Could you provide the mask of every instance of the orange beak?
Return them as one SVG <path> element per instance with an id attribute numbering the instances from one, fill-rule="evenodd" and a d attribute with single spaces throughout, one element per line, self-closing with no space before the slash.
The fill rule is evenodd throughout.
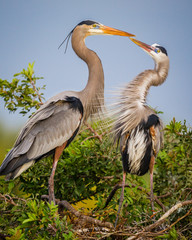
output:
<path id="1" fill-rule="evenodd" d="M 100 28 L 103 32 L 104 34 L 115 35 L 130 37 L 134 37 L 136 35 L 123 31 L 117 29 L 102 25 Z"/>
<path id="2" fill-rule="evenodd" d="M 152 51 L 153 49 L 151 46 L 138 40 L 131 38 L 129 39 L 132 40 L 134 43 L 148 52 Z"/>

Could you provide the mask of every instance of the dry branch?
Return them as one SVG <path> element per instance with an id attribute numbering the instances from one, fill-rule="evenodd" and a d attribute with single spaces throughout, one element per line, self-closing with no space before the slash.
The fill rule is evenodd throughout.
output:
<path id="1" fill-rule="evenodd" d="M 158 196 L 158 198 L 165 198 L 172 195 L 171 194 L 169 191 L 168 193 L 167 193 L 163 195 Z"/>
<path id="2" fill-rule="evenodd" d="M 91 138 L 95 138 L 94 137 L 99 139 L 99 140 L 102 144 L 102 136 L 106 133 L 102 133 L 100 136 L 88 123 L 84 123 L 87 127 L 87 129 L 91 131 L 94 135 L 92 136 L 87 137 L 86 139 L 82 141 L 82 143 L 87 140 Z"/>
<path id="3" fill-rule="evenodd" d="M 148 233 L 149 235 L 149 232 L 158 227 L 174 212 L 179 208 L 183 207 L 184 206 L 192 204 L 192 200 L 187 200 L 189 201 L 186 201 L 178 203 L 175 205 L 170 209 L 161 217 L 154 223 L 146 227 L 143 231 L 138 233 L 133 236 L 128 238 L 127 240 L 130 240 L 137 239 L 142 236 L 142 237 L 147 236 Z M 165 229 L 161 231 L 157 232 L 157 234 L 161 235 L 163 233 L 168 230 L 178 222 L 184 218 L 189 215 L 192 210 L 192 207 L 185 215 L 180 218 L 175 222 Z"/>
<path id="4" fill-rule="evenodd" d="M 41 195 L 41 200 L 46 201 L 48 202 L 49 200 L 49 196 L 47 195 Z M 60 199 L 55 199 L 55 203 L 58 205 L 60 201 Z"/>
<path id="5" fill-rule="evenodd" d="M 192 207 L 186 214 L 178 219 L 172 224 L 167 228 L 161 231 L 161 232 L 159 233 L 164 232 L 172 228 L 173 226 L 184 218 L 188 216 L 192 210 Z"/>
<path id="6" fill-rule="evenodd" d="M 64 200 L 65 201 L 60 201 L 58 205 L 59 205 L 59 212 L 64 208 L 65 208 L 71 213 L 77 217 L 81 220 L 86 221 L 88 223 L 94 224 L 98 226 L 110 228 L 114 228 L 113 224 L 109 222 L 103 222 L 101 221 L 88 216 L 84 215 L 80 212 L 74 209 L 68 202 Z"/>
<path id="7" fill-rule="evenodd" d="M 146 231 L 149 231 L 157 227 L 158 225 L 159 227 L 162 223 L 163 222 L 174 212 L 179 208 L 183 207 L 184 206 L 192 204 L 192 200 L 187 200 L 189 201 L 186 201 L 178 203 L 175 205 L 170 209 L 157 221 L 153 224 L 152 224 L 145 228 Z"/>
<path id="8" fill-rule="evenodd" d="M 93 235 L 101 234 L 102 236 L 98 239 L 103 239 L 110 236 L 128 236 L 127 240 L 140 239 L 146 239 L 157 236 L 161 236 L 162 235 L 169 230 L 176 224 L 184 218 L 188 216 L 192 212 L 192 208 L 183 216 L 177 219 L 175 222 L 168 226 L 164 229 L 160 231 L 156 231 L 160 226 L 162 224 L 167 220 L 169 216 L 175 212 L 178 209 L 185 206 L 190 205 L 192 204 L 192 200 L 185 201 L 178 203 L 171 208 L 166 212 L 154 223 L 148 226 L 143 229 L 140 228 L 138 229 L 131 228 L 118 231 L 115 231 L 113 224 L 109 222 L 103 222 L 94 218 L 85 215 L 75 209 L 66 201 L 61 201 L 57 200 L 57 203 L 59 207 L 59 213 L 61 213 L 65 207 L 70 213 L 74 215 L 82 222 L 98 226 L 98 227 L 94 227 L 90 232 L 91 236 L 89 236 L 89 232 L 87 229 L 86 235 L 86 239 L 94 239 Z M 131 186 L 129 185 L 126 187 L 136 187 L 141 190 L 146 190 L 141 187 L 137 187 L 136 185 L 132 184 Z M 76 229 L 76 233 L 81 235 L 83 239 L 82 232 Z M 119 188 L 121 187 L 119 183 L 115 187 L 116 190 L 114 192 Z M 47 196 L 43 196 L 44 199 L 47 199 Z M 95 232 L 96 228 L 97 228 L 98 232 Z M 84 232 L 85 229 L 80 229 Z M 106 230 L 107 227 L 107 232 Z"/>
<path id="9" fill-rule="evenodd" d="M 65 200 L 60 201 L 59 199 L 55 199 L 55 201 L 58 206 L 58 212 L 61 213 L 65 207 L 68 211 L 80 219 L 86 222 L 87 223 L 94 224 L 101 227 L 114 228 L 113 224 L 109 222 L 103 222 L 101 221 L 88 216 L 84 215 L 71 206 L 72 205 Z M 47 195 L 42 195 L 41 198 L 43 200 L 49 201 L 49 196 Z"/>
<path id="10" fill-rule="evenodd" d="M 8 202 L 12 205 L 17 206 L 17 203 L 14 202 L 14 200 L 18 200 L 23 201 L 26 203 L 26 200 L 18 197 L 11 197 L 10 195 L 6 194 L 4 194 L 4 195 L 0 193 L 0 199 L 4 199 L 5 202 Z"/>

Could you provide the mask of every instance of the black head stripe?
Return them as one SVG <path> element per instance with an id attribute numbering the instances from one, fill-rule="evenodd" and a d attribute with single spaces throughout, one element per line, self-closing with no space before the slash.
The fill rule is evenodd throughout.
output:
<path id="1" fill-rule="evenodd" d="M 90 20 L 87 20 L 80 22 L 77 26 L 85 24 L 86 25 L 98 24 L 100 23 Z"/>
<path id="2" fill-rule="evenodd" d="M 161 46 L 157 46 L 161 51 L 163 53 L 167 55 L 168 56 L 167 52 L 165 48 Z"/>
<path id="3" fill-rule="evenodd" d="M 60 48 L 67 39 L 66 49 L 65 47 L 65 52 L 66 52 L 69 40 L 73 32 L 76 27 L 84 24 L 87 25 L 98 24 L 100 24 L 94 21 L 88 20 L 84 20 L 86 21 L 83 21 L 76 25 L 71 31 L 60 45 L 58 48 Z"/>

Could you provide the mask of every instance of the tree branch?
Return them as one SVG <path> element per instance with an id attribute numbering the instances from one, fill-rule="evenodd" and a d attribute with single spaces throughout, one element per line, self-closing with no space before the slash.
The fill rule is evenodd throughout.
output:
<path id="1" fill-rule="evenodd" d="M 4 199 L 5 202 L 9 202 L 11 204 L 15 206 L 17 206 L 17 205 L 14 201 L 13 199 L 18 200 L 24 201 L 26 204 L 26 200 L 18 197 L 11 197 L 10 195 L 6 194 L 4 195 L 0 193 L 0 198 Z"/>
<path id="2" fill-rule="evenodd" d="M 172 228 L 173 226 L 184 218 L 188 216 L 192 210 L 192 207 L 186 214 L 178 219 L 172 224 L 167 228 L 158 233 L 161 233 L 162 231 L 162 233 Z"/>
<path id="3" fill-rule="evenodd" d="M 38 91 L 32 78 L 30 78 L 30 81 L 32 86 L 34 90 L 37 94 L 40 104 L 41 106 L 43 103 L 40 93 L 39 95 L 39 91 Z"/>
<path id="4" fill-rule="evenodd" d="M 90 124 L 89 126 L 89 124 L 85 122 L 84 125 L 88 127 L 86 128 L 91 131 L 94 135 L 95 136 L 91 136 L 89 137 L 84 140 L 83 141 L 83 142 L 88 139 L 95 137 L 99 139 L 100 142 L 102 142 L 102 136 L 106 133 L 102 133 L 100 136 L 91 126 Z"/>
<path id="5" fill-rule="evenodd" d="M 139 237 L 143 237 L 150 233 L 150 231 L 156 228 L 162 224 L 169 216 L 179 208 L 183 207 L 184 206 L 192 204 L 192 200 L 187 200 L 189 201 L 186 201 L 178 203 L 175 205 L 164 214 L 159 220 L 152 224 L 146 227 L 145 228 L 143 231 L 138 233 L 133 236 L 129 237 L 127 240 L 139 239 L 137 238 Z M 163 230 L 158 232 L 159 236 L 160 235 L 171 228 L 173 226 L 178 222 L 184 218 L 189 215 L 192 210 L 192 207 L 187 213 L 172 224 L 167 228 Z"/>
<path id="6" fill-rule="evenodd" d="M 76 210 L 66 201 L 60 201 L 58 205 L 59 205 L 59 212 L 60 212 L 65 208 L 70 212 L 81 220 L 85 221 L 89 223 L 97 225 L 102 227 L 113 228 L 114 228 L 113 224 L 109 222 L 103 222 L 101 221 L 88 216 L 84 215 L 80 212 Z"/>

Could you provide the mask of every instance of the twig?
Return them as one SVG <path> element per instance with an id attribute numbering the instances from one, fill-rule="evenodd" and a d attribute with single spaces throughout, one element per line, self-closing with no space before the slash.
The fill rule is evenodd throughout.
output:
<path id="1" fill-rule="evenodd" d="M 192 210 L 192 207 L 186 214 L 178 219 L 172 224 L 167 228 L 159 232 L 160 233 L 162 233 L 172 228 L 173 226 L 184 218 L 188 216 Z"/>
<path id="2" fill-rule="evenodd" d="M 9 202 L 11 204 L 15 206 L 17 206 L 17 205 L 14 201 L 13 199 L 18 200 L 20 200 L 26 202 L 26 200 L 21 198 L 15 197 L 11 197 L 10 195 L 6 194 L 4 195 L 0 193 L 0 198 L 3 198 L 5 202 Z"/>
<path id="3" fill-rule="evenodd" d="M 74 215 L 80 219 L 92 224 L 95 224 L 102 227 L 114 228 L 113 224 L 109 222 L 103 222 L 101 221 L 88 216 L 84 215 L 80 212 L 76 210 L 66 201 L 60 201 L 59 204 L 59 212 L 64 208 L 65 208 L 69 211 Z"/>
<path id="4" fill-rule="evenodd" d="M 49 196 L 47 195 L 41 195 L 41 199 L 44 201 L 48 201 L 47 202 L 49 201 Z M 60 201 L 60 199 L 55 199 L 55 203 L 58 205 Z"/>
<path id="5" fill-rule="evenodd" d="M 84 139 L 81 143 L 81 145 L 86 141 L 92 138 L 97 138 L 97 136 L 93 135 L 95 136 L 90 136 Z M 100 141 L 100 140 L 99 139 L 99 141 Z"/>
<path id="6" fill-rule="evenodd" d="M 133 236 L 130 237 L 126 240 L 130 240 L 137 239 L 142 236 L 142 237 L 147 236 L 146 234 L 150 233 L 150 231 L 156 228 L 162 224 L 171 214 L 179 208 L 183 207 L 184 206 L 192 204 L 192 200 L 187 200 L 189 201 L 186 201 L 178 203 L 175 205 L 170 209 L 157 221 L 155 223 L 148 226 L 141 232 L 138 233 Z M 189 214 L 192 210 L 192 207 L 185 215 L 178 219 L 177 220 L 177 221 L 172 224 L 167 228 L 161 231 L 157 232 L 158 235 L 160 235 L 164 233 L 164 232 L 168 230 L 178 222 L 184 218 L 189 215 Z"/>
<path id="7" fill-rule="evenodd" d="M 104 133 L 103 132 L 100 136 L 88 123 L 84 123 L 85 125 L 86 127 L 87 125 L 87 129 L 91 131 L 94 135 L 94 136 L 89 137 L 84 140 L 84 141 L 88 139 L 89 138 L 95 137 L 99 139 L 100 142 L 102 142 L 102 135 L 106 134 Z"/>
<path id="8" fill-rule="evenodd" d="M 101 177 L 97 177 L 100 179 L 105 179 L 103 180 L 108 179 L 113 179 L 115 177 L 113 176 L 103 176 Z"/>
<path id="9" fill-rule="evenodd" d="M 33 78 L 30 78 L 30 81 L 32 86 L 34 90 L 37 94 L 40 104 L 41 106 L 43 103 L 40 93 L 39 95 L 39 91 L 37 89 L 33 80 Z"/>
<path id="10" fill-rule="evenodd" d="M 187 200 L 189 201 L 186 201 L 178 203 L 175 205 L 170 209 L 157 221 L 153 224 L 150 225 L 145 228 L 145 231 L 149 231 L 153 229 L 162 224 L 165 220 L 166 219 L 175 211 L 179 208 L 183 207 L 184 206 L 192 204 L 192 200 Z"/>
<path id="11" fill-rule="evenodd" d="M 173 195 L 169 192 L 163 195 L 158 196 L 158 198 L 165 198 L 171 195 Z"/>
<path id="12" fill-rule="evenodd" d="M 180 230 L 181 234 L 182 233 L 188 230 L 188 229 L 192 229 L 192 222 L 188 223 L 188 224 L 183 226 Z"/>

